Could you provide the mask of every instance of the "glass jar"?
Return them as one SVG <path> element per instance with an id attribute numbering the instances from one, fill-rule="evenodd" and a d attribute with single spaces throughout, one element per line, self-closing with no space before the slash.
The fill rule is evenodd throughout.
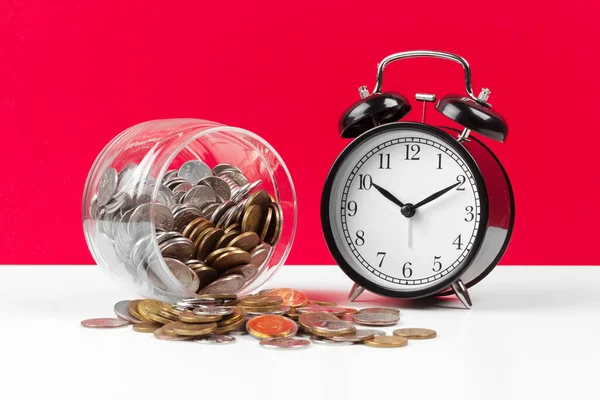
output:
<path id="1" fill-rule="evenodd" d="M 83 197 L 83 225 L 87 244 L 97 264 L 144 297 L 170 301 L 193 297 L 209 285 L 225 276 L 234 277 L 219 281 L 217 291 L 233 291 L 241 295 L 253 292 L 264 283 L 283 265 L 290 251 L 296 230 L 297 210 L 295 190 L 289 172 L 280 156 L 265 140 L 246 130 L 199 119 L 170 119 L 144 122 L 127 129 L 117 136 L 104 148 L 95 161 L 88 176 Z M 215 273 L 217 263 L 213 256 L 218 248 L 229 253 Z M 224 245 L 228 228 L 231 237 L 235 238 L 245 232 L 255 231 L 256 235 L 249 233 L 229 246 Z M 211 234 L 194 232 L 200 223 L 209 226 Z M 208 252 L 214 265 L 206 263 Z M 223 270 L 223 263 L 226 269 L 234 265 L 237 270 Z M 193 197 L 189 191 L 198 186 Z"/>

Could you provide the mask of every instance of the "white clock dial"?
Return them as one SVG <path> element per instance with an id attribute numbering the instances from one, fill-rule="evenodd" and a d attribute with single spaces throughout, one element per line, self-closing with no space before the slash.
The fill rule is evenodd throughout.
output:
<path id="1" fill-rule="evenodd" d="M 385 131 L 366 140 L 345 155 L 333 178 L 329 208 L 331 229 L 338 251 L 353 270 L 370 281 L 386 289 L 398 291 L 410 291 L 424 289 L 452 277 L 473 249 L 480 227 L 482 211 L 480 197 L 474 174 L 465 159 L 442 138 L 419 130 L 406 128 Z M 444 190 L 448 189 L 430 202 L 425 199 Z M 403 215 L 401 204 L 404 210 L 410 217 Z"/>

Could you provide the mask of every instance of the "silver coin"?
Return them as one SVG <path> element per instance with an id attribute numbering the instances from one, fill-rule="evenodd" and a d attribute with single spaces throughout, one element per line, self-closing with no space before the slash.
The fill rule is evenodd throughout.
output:
<path id="1" fill-rule="evenodd" d="M 112 214 L 117 212 L 121 210 L 125 210 L 126 211 L 133 207 L 133 201 L 130 195 L 124 192 L 122 192 L 117 194 L 109 200 L 109 202 L 105 204 L 105 209 L 108 214 Z"/>
<path id="2" fill-rule="evenodd" d="M 174 223 L 174 219 L 173 215 L 168 207 L 162 204 L 155 204 L 155 224 L 156 228 L 165 231 L 172 231 Z"/>
<path id="3" fill-rule="evenodd" d="M 216 200 L 216 196 L 214 190 L 210 186 L 202 185 L 198 185 L 200 186 L 195 186 L 188 191 L 182 201 L 196 206 L 201 207 L 207 203 L 214 203 Z"/>
<path id="4" fill-rule="evenodd" d="M 290 338 L 273 338 L 269 339 L 264 339 L 260 341 L 260 345 L 270 348 L 281 349 L 300 349 L 308 347 L 310 345 L 310 341 L 304 339 Z"/>
<path id="5" fill-rule="evenodd" d="M 210 168 L 205 164 L 201 161 L 197 160 L 190 160 L 181 166 L 178 172 L 178 176 L 186 179 L 186 180 L 194 185 L 198 184 L 201 179 L 212 176 L 212 172 Z"/>
<path id="6" fill-rule="evenodd" d="M 122 191 L 126 190 L 132 184 L 132 179 L 135 175 L 138 165 L 132 162 L 127 164 L 118 174 L 118 183 L 117 190 Z"/>
<path id="7" fill-rule="evenodd" d="M 176 177 L 178 172 L 178 170 L 170 170 L 163 176 L 162 180 L 163 184 L 171 179 Z"/>
<path id="8" fill-rule="evenodd" d="M 108 167 L 102 176 L 99 183 L 97 197 L 98 195 L 98 205 L 106 205 L 116 192 L 118 184 L 118 176 L 117 172 L 115 168 Z"/>
<path id="9" fill-rule="evenodd" d="M 232 207 L 227 210 L 217 222 L 215 226 L 221 229 L 225 229 L 231 222 L 234 210 L 234 207 Z"/>
<path id="10" fill-rule="evenodd" d="M 222 315 L 220 316 L 230 315 L 234 312 L 234 308 L 225 306 L 197 306 L 193 311 L 194 314 L 199 315 Z"/>
<path id="11" fill-rule="evenodd" d="M 354 323 L 362 325 L 373 326 L 388 326 L 396 324 L 400 318 L 398 315 L 378 313 L 366 313 L 360 314 L 353 314 L 352 318 Z"/>
<path id="12" fill-rule="evenodd" d="M 144 230 L 147 230 L 150 234 L 150 216 L 152 204 L 147 203 L 138 206 L 135 208 L 129 219 L 127 229 L 130 236 L 134 238 L 138 238 L 143 236 L 139 234 Z M 146 229 L 142 229 L 142 227 L 146 227 Z"/>
<path id="13" fill-rule="evenodd" d="M 359 314 L 389 314 L 399 316 L 400 314 L 400 310 L 393 308 L 378 307 L 375 307 L 371 308 L 365 308 L 358 311 Z"/>
<path id="14" fill-rule="evenodd" d="M 223 163 L 224 164 L 219 164 L 215 166 L 212 170 L 213 174 L 216 176 L 220 175 L 223 171 L 230 170 L 242 173 L 238 168 L 229 164 Z"/>
<path id="15" fill-rule="evenodd" d="M 192 292 L 196 292 L 198 289 L 200 284 L 198 276 L 191 269 L 181 262 L 174 259 L 166 258 L 164 259 L 170 271 L 175 277 L 188 291 Z"/>
<path id="16" fill-rule="evenodd" d="M 249 200 L 245 199 L 241 201 L 235 206 L 233 213 L 230 223 L 237 222 L 237 223 L 241 223 L 243 214 L 245 207 L 246 203 Z"/>
<path id="17" fill-rule="evenodd" d="M 338 346 L 343 346 L 352 345 L 355 343 L 351 342 L 335 341 L 322 337 L 314 335 L 313 334 L 310 338 L 310 339 L 313 343 L 320 344 Z"/>
<path id="18" fill-rule="evenodd" d="M 186 183 L 191 184 L 184 178 L 176 177 L 178 178 L 174 178 L 165 183 L 165 184 L 170 190 L 174 190 L 174 188 L 182 184 L 182 183 Z"/>
<path id="19" fill-rule="evenodd" d="M 246 281 L 250 281 L 252 279 L 256 276 L 258 272 L 258 268 L 251 264 L 244 264 L 246 265 L 237 266 L 230 269 L 224 272 L 221 276 L 224 276 L 232 274 L 239 274 L 243 276 Z"/>
<path id="20" fill-rule="evenodd" d="M 220 175 L 220 177 L 226 176 L 227 177 L 233 181 L 237 186 L 243 186 L 249 183 L 245 176 L 240 172 L 233 170 L 224 170 Z"/>
<path id="21" fill-rule="evenodd" d="M 377 333 L 383 332 L 384 337 L 386 332 L 376 330 L 366 329 L 357 329 L 355 333 L 347 335 L 329 337 L 329 339 L 333 341 L 346 342 L 361 342 L 372 338 L 376 336 L 382 336 Z"/>
<path id="22" fill-rule="evenodd" d="M 123 301 L 121 301 L 115 304 L 114 309 L 115 314 L 120 318 L 126 321 L 133 322 L 131 323 L 135 323 L 144 322 L 137 319 L 130 314 L 129 308 L 131 301 L 127 300 Z"/>
<path id="23" fill-rule="evenodd" d="M 281 310 L 276 310 L 276 311 L 256 312 L 246 311 L 246 315 L 254 317 L 254 316 L 269 315 L 283 315 L 285 311 Z"/>
<path id="24" fill-rule="evenodd" d="M 206 336 L 198 338 L 199 339 L 194 339 L 194 342 L 198 343 L 209 344 L 230 344 L 236 342 L 236 338 L 229 335 L 228 335 L 211 334 Z"/>
<path id="25" fill-rule="evenodd" d="M 215 211 L 218 209 L 221 204 L 222 203 L 211 203 L 213 204 L 204 205 L 202 209 L 202 214 L 203 212 L 204 217 L 210 220 Z"/>
<path id="26" fill-rule="evenodd" d="M 177 201 L 173 193 L 168 187 L 164 185 L 160 185 L 158 189 L 157 196 L 157 202 L 165 205 L 170 208 L 177 204 Z"/>
<path id="27" fill-rule="evenodd" d="M 324 333 L 333 334 L 339 333 L 339 336 L 342 336 L 348 332 L 348 330 L 354 328 L 354 325 L 350 322 L 345 321 L 341 321 L 321 320 L 323 321 L 318 321 L 313 324 L 313 328 L 317 328 Z"/>
<path id="28" fill-rule="evenodd" d="M 201 305 L 207 305 L 205 306 L 216 305 L 221 303 L 223 302 L 219 299 L 206 297 L 204 298 L 196 298 L 184 299 L 177 302 L 176 305 L 178 306 L 195 307 Z"/>
<path id="29" fill-rule="evenodd" d="M 213 294 L 230 293 L 234 293 L 243 287 L 245 281 L 242 275 L 236 274 L 232 274 L 227 276 L 222 277 L 211 283 L 205 287 L 200 291 L 200 294 Z"/>
<path id="30" fill-rule="evenodd" d="M 190 259 L 194 252 L 194 246 L 192 241 L 186 238 L 175 238 L 162 243 L 159 247 L 163 257 L 175 259 L 179 261 L 184 262 Z"/>
<path id="31" fill-rule="evenodd" d="M 212 176 L 208 176 L 200 180 L 199 184 L 210 186 L 215 192 L 216 197 L 221 201 L 230 200 L 231 198 L 231 190 L 229 186 L 223 179 L 216 177 Z"/>
<path id="32" fill-rule="evenodd" d="M 215 210 L 210 219 L 211 223 L 215 224 L 216 225 L 217 223 L 225 213 L 228 210 L 235 206 L 235 205 L 234 201 L 226 200 Z"/>
<path id="33" fill-rule="evenodd" d="M 268 259 L 272 250 L 272 246 L 266 243 L 262 243 L 250 251 L 251 258 L 250 264 L 257 266 L 260 270 L 263 265 Z"/>
<path id="34" fill-rule="evenodd" d="M 182 238 L 183 236 L 178 232 L 171 231 L 169 232 L 161 232 L 156 235 L 156 240 L 159 245 L 168 241 L 169 240 L 176 238 Z"/>
<path id="35" fill-rule="evenodd" d="M 199 208 L 191 205 L 186 205 L 184 208 L 180 209 L 176 212 L 174 212 L 174 225 L 173 230 L 178 232 L 182 232 L 185 227 L 192 221 L 197 218 L 204 216 L 202 212 Z"/>
<path id="36" fill-rule="evenodd" d="M 183 182 L 173 187 L 172 191 L 174 192 L 183 191 L 187 193 L 193 186 L 190 182 L 186 181 Z"/>

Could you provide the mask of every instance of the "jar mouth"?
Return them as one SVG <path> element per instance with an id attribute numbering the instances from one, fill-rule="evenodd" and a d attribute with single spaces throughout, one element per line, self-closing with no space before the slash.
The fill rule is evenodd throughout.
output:
<path id="1" fill-rule="evenodd" d="M 242 128 L 230 127 L 207 121 L 186 119 L 182 120 L 159 120 L 146 122 L 128 129 L 111 141 L 96 160 L 86 183 L 83 214 L 86 239 L 96 261 L 120 280 L 125 278 L 146 296 L 164 300 L 175 300 L 195 296 L 196 292 L 190 290 L 171 269 L 172 261 L 161 250 L 163 244 L 157 237 L 165 226 L 161 217 L 166 206 L 161 188 L 165 184 L 164 177 L 177 177 L 183 164 L 192 160 L 203 161 L 209 169 L 224 164 L 237 167 L 247 176 L 248 181 L 261 183 L 251 190 L 266 191 L 277 204 L 281 212 L 272 214 L 278 218 L 279 237 L 256 275 L 247 279 L 237 293 L 246 294 L 259 287 L 282 266 L 289 254 L 295 235 L 297 216 L 297 207 L 295 190 L 290 174 L 279 154 L 261 137 Z M 95 218 L 90 211 L 99 182 L 110 168 L 115 169 L 119 176 L 119 182 L 130 164 L 134 165 L 134 183 L 124 190 L 133 200 L 132 206 L 120 212 L 118 220 L 104 220 Z M 107 251 L 108 243 L 100 244 L 104 239 L 96 237 L 103 230 L 108 230 L 114 251 Z M 235 189 L 238 194 L 248 195 L 240 186 Z M 129 240 L 121 240 L 119 229 L 124 231 L 123 237 Z M 118 257 L 128 257 L 129 263 L 122 261 Z M 214 229 L 225 231 L 216 225 Z M 131 223 L 138 228 L 131 228 Z"/>

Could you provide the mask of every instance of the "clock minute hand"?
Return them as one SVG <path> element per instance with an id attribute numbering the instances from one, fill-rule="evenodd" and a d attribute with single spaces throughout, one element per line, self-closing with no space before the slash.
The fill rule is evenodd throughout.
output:
<path id="1" fill-rule="evenodd" d="M 388 191 L 386 190 L 374 183 L 372 183 L 372 186 L 376 188 L 376 190 L 380 192 L 383 196 L 397 205 L 404 208 L 404 204 Z"/>
<path id="2" fill-rule="evenodd" d="M 429 196 L 423 200 L 417 203 L 413 206 L 414 210 L 438 198 L 449 191 L 461 184 L 461 182 L 458 182 L 437 192 Z"/>

